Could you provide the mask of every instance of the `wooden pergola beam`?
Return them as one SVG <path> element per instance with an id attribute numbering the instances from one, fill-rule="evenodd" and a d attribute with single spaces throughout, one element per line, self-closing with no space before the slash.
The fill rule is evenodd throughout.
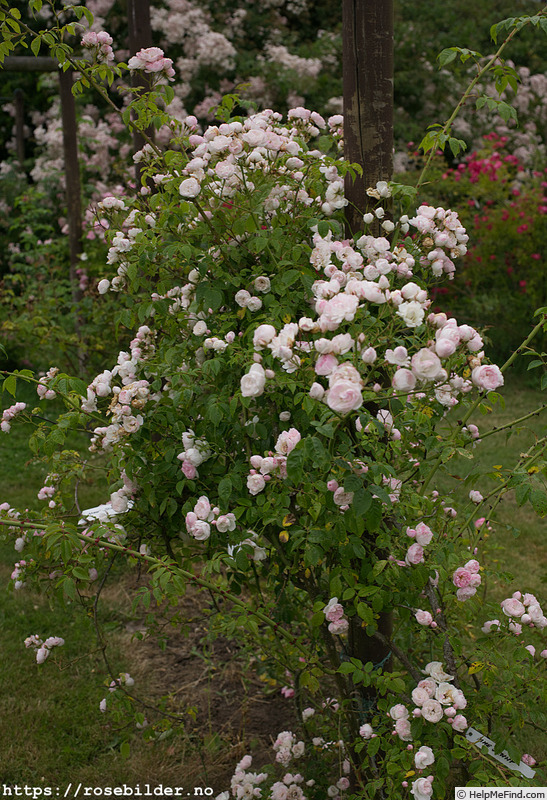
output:
<path id="1" fill-rule="evenodd" d="M 59 65 L 57 60 L 46 56 L 7 56 L 4 60 L 0 68 L 9 71 L 13 71 L 26 72 L 30 71 L 43 72 L 53 72 L 59 70 Z"/>

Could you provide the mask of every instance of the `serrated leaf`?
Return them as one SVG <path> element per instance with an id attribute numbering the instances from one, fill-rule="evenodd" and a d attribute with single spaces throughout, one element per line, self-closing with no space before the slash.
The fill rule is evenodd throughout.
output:
<path id="1" fill-rule="evenodd" d="M 547 494 L 543 491 L 536 488 L 532 488 L 530 492 L 530 501 L 535 512 L 541 517 L 547 516 Z"/>

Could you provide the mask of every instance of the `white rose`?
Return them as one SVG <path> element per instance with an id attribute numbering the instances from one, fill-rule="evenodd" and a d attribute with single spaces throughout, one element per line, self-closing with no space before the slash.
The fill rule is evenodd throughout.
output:
<path id="1" fill-rule="evenodd" d="M 411 358 L 411 365 L 412 371 L 419 380 L 430 381 L 440 378 L 442 371 L 442 366 L 439 357 L 433 352 L 426 348 L 422 348 Z"/>
<path id="2" fill-rule="evenodd" d="M 236 293 L 234 298 L 236 303 L 241 307 L 246 307 L 251 297 L 250 293 L 246 290 L 242 289 Z"/>
<path id="3" fill-rule="evenodd" d="M 265 487 L 266 483 L 264 477 L 260 474 L 256 474 L 254 475 L 249 475 L 247 479 L 247 487 L 250 494 L 256 495 L 262 491 Z"/>
<path id="4" fill-rule="evenodd" d="M 326 401 L 328 406 L 334 411 L 341 414 L 345 414 L 360 407 L 363 403 L 363 399 L 360 386 L 356 383 L 352 381 L 342 379 L 337 381 L 329 390 L 326 395 Z"/>
<path id="5" fill-rule="evenodd" d="M 396 313 L 397 315 L 401 317 L 407 326 L 412 328 L 417 327 L 422 323 L 425 315 L 425 312 L 419 302 L 413 300 L 413 301 L 404 302 L 400 304 Z"/>
<path id="6" fill-rule="evenodd" d="M 270 279 L 265 276 L 260 276 L 255 279 L 254 283 L 254 287 L 256 291 L 264 293 L 269 292 L 271 287 Z"/>
<path id="7" fill-rule="evenodd" d="M 250 310 L 248 311 L 254 312 L 259 311 L 262 307 L 262 303 L 261 299 L 255 296 L 251 296 L 247 302 L 246 307 Z"/>
<path id="8" fill-rule="evenodd" d="M 276 330 L 273 325 L 264 324 L 257 327 L 253 336 L 253 345 L 256 350 L 260 350 L 265 348 L 276 336 Z"/>
<path id="9" fill-rule="evenodd" d="M 259 397 L 264 392 L 266 378 L 264 368 L 259 364 L 253 364 L 248 373 L 241 378 L 241 392 L 244 397 Z"/>
<path id="10" fill-rule="evenodd" d="M 397 370 L 392 379 L 392 386 L 396 392 L 410 392 L 415 388 L 416 382 L 416 378 L 413 372 L 405 368 L 401 368 Z"/>
<path id="11" fill-rule="evenodd" d="M 435 760 L 433 752 L 431 748 L 426 746 L 422 746 L 415 754 L 415 764 L 417 769 L 422 769 L 433 764 Z"/>
<path id="12" fill-rule="evenodd" d="M 200 192 L 201 187 L 199 181 L 195 177 L 191 177 L 186 179 L 181 183 L 179 187 L 179 191 L 180 195 L 184 198 L 193 198 L 198 196 Z"/>

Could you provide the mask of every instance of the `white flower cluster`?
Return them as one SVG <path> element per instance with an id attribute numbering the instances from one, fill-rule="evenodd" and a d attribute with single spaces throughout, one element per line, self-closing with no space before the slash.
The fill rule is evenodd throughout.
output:
<path id="1" fill-rule="evenodd" d="M 418 683 L 411 696 L 415 706 L 412 712 L 412 717 L 422 717 L 429 722 L 436 723 L 445 718 L 456 732 L 463 732 L 467 726 L 467 719 L 457 711 L 467 708 L 467 701 L 462 691 L 456 688 L 451 682 L 453 677 L 444 672 L 441 662 L 431 662 L 425 666 L 424 672 L 428 677 Z M 409 709 L 403 704 L 397 704 L 390 709 L 388 714 L 395 723 L 394 731 L 402 741 L 412 741 Z"/>
<path id="2" fill-rule="evenodd" d="M 457 213 L 450 210 L 423 205 L 418 208 L 416 216 L 408 220 L 409 224 L 416 228 L 422 236 L 421 244 L 428 252 L 421 260 L 421 266 L 430 267 L 433 275 L 439 277 L 445 272 L 449 278 L 453 278 L 455 267 L 452 259 L 465 255 L 467 248 L 468 236 L 459 219 Z"/>
<path id="3" fill-rule="evenodd" d="M 5 433 L 9 433 L 11 426 L 11 422 L 15 416 L 25 410 L 27 404 L 23 402 L 18 402 L 3 411 L 2 415 L 2 419 L 0 423 L 0 429 Z"/>
<path id="4" fill-rule="evenodd" d="M 271 451 L 264 457 L 257 455 L 252 455 L 250 459 L 251 468 L 247 480 L 247 487 L 251 495 L 256 495 L 263 491 L 267 483 L 273 475 L 283 478 L 287 478 L 286 463 L 288 454 L 292 451 L 301 439 L 301 434 L 294 428 L 290 428 L 289 430 L 281 433 L 278 437 L 275 447 L 275 452 Z"/>
<path id="5" fill-rule="evenodd" d="M 65 643 L 64 639 L 57 637 L 49 637 L 44 641 L 37 635 L 32 635 L 25 639 L 24 643 L 27 648 L 33 647 L 36 652 L 36 660 L 38 664 L 42 664 L 49 657 L 51 650 L 55 647 L 64 645 Z"/>
<path id="6" fill-rule="evenodd" d="M 189 534 L 199 541 L 204 541 L 208 539 L 211 533 L 211 525 L 215 526 L 219 532 L 235 531 L 236 523 L 236 519 L 233 513 L 220 514 L 220 509 L 217 507 L 212 507 L 210 501 L 206 496 L 202 495 L 195 504 L 193 511 L 187 513 L 185 519 L 186 529 Z"/>
<path id="7" fill-rule="evenodd" d="M 46 375 L 42 377 L 37 385 L 37 393 L 41 401 L 43 399 L 49 400 L 54 398 L 56 394 L 54 390 L 48 386 L 48 382 L 53 380 L 59 372 L 58 367 L 52 367 L 47 371 Z"/>

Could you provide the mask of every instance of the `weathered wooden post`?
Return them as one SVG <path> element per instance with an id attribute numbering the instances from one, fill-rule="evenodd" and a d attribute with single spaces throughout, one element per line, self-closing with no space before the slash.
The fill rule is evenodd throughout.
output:
<path id="1" fill-rule="evenodd" d="M 346 207 L 347 232 L 348 237 L 363 229 L 363 214 L 377 202 L 366 195 L 366 188 L 374 187 L 378 180 L 391 180 L 393 155 L 393 0 L 343 0 L 343 76 L 344 98 L 344 154 L 346 159 L 361 166 L 364 174 L 353 181 L 347 175 L 345 192 L 350 204 Z M 388 641 L 391 637 L 392 615 L 387 611 L 380 613 L 378 624 L 379 637 L 369 637 L 358 618 L 353 618 L 350 625 L 348 647 L 350 655 L 384 670 L 391 668 L 391 654 Z M 366 714 L 375 705 L 376 695 L 373 687 L 359 691 L 360 711 Z"/>
<path id="2" fill-rule="evenodd" d="M 152 35 L 150 19 L 150 0 L 128 0 L 128 25 L 129 31 L 128 42 L 130 54 L 134 55 L 141 49 L 152 46 Z M 132 75 L 131 83 L 134 89 L 140 87 L 145 89 L 149 88 L 149 78 L 141 71 Z M 139 131 L 133 130 L 133 153 L 139 152 L 145 144 L 145 140 Z M 137 163 L 135 167 L 137 186 L 141 185 L 141 165 Z M 153 128 L 149 128 L 145 131 L 149 138 L 153 139 Z"/>
<path id="3" fill-rule="evenodd" d="M 22 169 L 23 168 L 25 155 L 24 132 L 24 98 L 23 91 L 19 88 L 14 91 L 15 125 L 16 151 L 17 158 Z"/>
<path id="4" fill-rule="evenodd" d="M 346 210 L 348 234 L 362 229 L 362 216 L 375 202 L 366 196 L 366 188 L 375 186 L 377 181 L 391 179 L 393 159 L 393 0 L 343 0 L 343 82 L 344 104 L 344 154 L 346 159 L 363 167 L 363 176 L 351 181 L 348 176 L 345 187 L 349 205 Z"/>
<path id="5" fill-rule="evenodd" d="M 77 123 L 74 96 L 72 92 L 73 80 L 73 71 L 70 67 L 67 71 L 59 70 L 59 82 L 63 135 L 63 144 L 67 207 L 67 219 L 69 235 L 70 273 L 73 300 L 77 302 L 80 295 L 78 278 L 76 271 L 80 262 L 79 255 L 81 251 L 82 231 L 81 191 L 77 139 Z"/>

